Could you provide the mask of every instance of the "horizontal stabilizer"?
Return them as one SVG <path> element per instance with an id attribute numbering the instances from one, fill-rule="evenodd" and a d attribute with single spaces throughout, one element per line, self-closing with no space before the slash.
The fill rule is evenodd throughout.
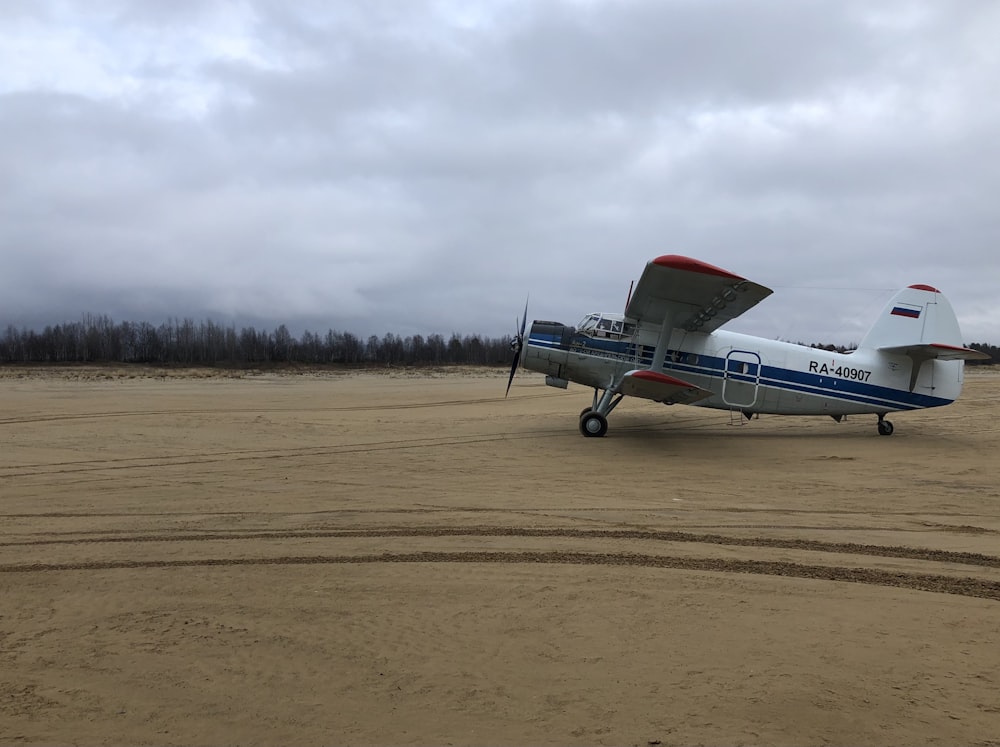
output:
<path id="1" fill-rule="evenodd" d="M 933 360 L 949 361 L 962 360 L 986 360 L 991 356 L 969 348 L 941 343 L 918 343 L 907 345 L 879 347 L 878 352 L 899 355 L 905 355 L 910 358 L 912 362 L 909 391 L 914 392 L 922 366 L 925 362 Z"/>
<path id="2" fill-rule="evenodd" d="M 668 404 L 689 404 L 711 396 L 712 392 L 680 379 L 646 369 L 631 371 L 625 374 L 619 390 L 621 394 L 647 399 Z"/>
<path id="3" fill-rule="evenodd" d="M 923 361 L 935 359 L 944 361 L 959 360 L 989 360 L 990 356 L 974 349 L 940 343 L 927 343 L 885 347 L 877 348 L 881 352 L 893 354 L 906 355 L 915 360 Z"/>

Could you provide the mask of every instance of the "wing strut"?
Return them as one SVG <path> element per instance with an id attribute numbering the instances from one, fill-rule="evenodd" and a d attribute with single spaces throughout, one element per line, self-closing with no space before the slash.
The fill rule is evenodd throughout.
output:
<path id="1" fill-rule="evenodd" d="M 672 335 L 673 327 L 672 321 L 674 316 L 668 311 L 664 315 L 651 366 L 651 370 L 658 372 L 662 372 L 666 353 Z"/>

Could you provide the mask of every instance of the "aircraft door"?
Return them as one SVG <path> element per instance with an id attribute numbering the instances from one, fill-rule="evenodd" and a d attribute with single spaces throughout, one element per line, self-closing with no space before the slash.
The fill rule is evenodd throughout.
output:
<path id="1" fill-rule="evenodd" d="M 760 378 L 761 362 L 760 356 L 756 353 L 748 351 L 732 350 L 726 355 L 722 394 L 723 403 L 735 408 L 748 409 L 754 407 L 757 402 Z"/>

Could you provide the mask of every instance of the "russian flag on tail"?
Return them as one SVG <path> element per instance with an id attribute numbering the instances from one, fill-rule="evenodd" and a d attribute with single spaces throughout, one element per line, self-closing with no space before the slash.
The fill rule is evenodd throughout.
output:
<path id="1" fill-rule="evenodd" d="M 899 316 L 916 319 L 920 317 L 922 307 L 908 304 L 898 303 L 892 308 L 891 315 Z"/>

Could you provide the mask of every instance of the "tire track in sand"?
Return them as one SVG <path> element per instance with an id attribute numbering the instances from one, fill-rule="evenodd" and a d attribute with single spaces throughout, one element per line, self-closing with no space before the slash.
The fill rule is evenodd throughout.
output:
<path id="1" fill-rule="evenodd" d="M 176 415 L 209 415 L 228 414 L 251 415 L 259 413 L 376 412 L 470 405 L 475 404 L 493 404 L 505 402 L 505 397 L 490 397 L 459 400 L 448 400 L 391 404 L 301 407 L 245 407 L 112 411 L 85 413 L 53 413 L 38 415 L 0 418 L 0 425 L 29 424 L 35 423 L 82 420 L 147 417 L 158 417 Z M 561 395 L 546 393 L 519 395 L 516 400 L 535 399 Z"/>
<path id="2" fill-rule="evenodd" d="M 426 551 L 422 552 L 349 555 L 340 554 L 292 555 L 266 557 L 87 561 L 59 563 L 28 563 L 0 565 L 0 573 L 99 571 L 122 569 L 163 569 L 205 567 L 371 563 L 498 563 L 627 566 L 696 571 L 751 574 L 856 583 L 1000 600 L 1000 582 L 980 578 L 768 560 L 697 558 L 628 552 L 511 551 Z M 48 545 L 79 545 L 164 542 L 201 542 L 328 538 L 475 537 L 507 537 L 645 540 L 810 551 L 856 556 L 890 557 L 991 568 L 1000 567 L 1000 557 L 971 553 L 916 548 L 759 537 L 739 537 L 671 531 L 546 529 L 507 527 L 388 527 L 346 530 L 305 530 L 220 533 L 158 534 L 29 540 L 0 543 L 0 547 L 38 547 Z"/>
<path id="3" fill-rule="evenodd" d="M 497 431 L 461 436 L 423 437 L 300 447 L 282 447 L 266 449 L 223 450 L 185 454 L 126 457 L 29 463 L 0 466 L 0 479 L 18 477 L 31 477 L 117 470 L 127 470 L 265 460 L 275 460 L 371 453 L 386 451 L 455 446 L 478 443 L 486 443 L 511 439 L 574 438 L 578 436 L 576 430 L 559 426 L 542 430 L 522 431 Z M 716 422 L 690 418 L 685 420 L 666 421 L 638 426 L 625 426 L 619 430 L 626 433 L 649 432 L 650 428 L 667 425 L 671 434 L 686 431 L 709 429 L 719 426 Z M 402 409 L 430 406 L 423 404 L 385 407 L 324 408 L 328 410 Z M 171 411 L 172 414 L 215 412 L 207 410 Z M 434 404 L 464 404 L 456 402 Z M 145 413 L 120 413 L 126 415 Z"/>
<path id="4" fill-rule="evenodd" d="M 346 454 L 362 454 L 386 451 L 454 446 L 501 441 L 514 437 L 521 439 L 550 438 L 567 435 L 563 432 L 552 429 L 530 433 L 498 432 L 480 435 L 427 437 L 334 445 L 264 449 L 232 450 L 168 456 L 128 457 L 93 460 L 81 460 L 53 463 L 40 463 L 0 467 L 0 478 L 33 477 L 93 472 L 142 469 L 237 462 L 328 457 Z"/>
<path id="5" fill-rule="evenodd" d="M 159 569 L 258 566 L 318 565 L 385 563 L 453 563 L 548 564 L 599 566 L 621 566 L 764 575 L 865 584 L 974 597 L 1000 601 L 1000 582 L 969 578 L 956 578 L 931 574 L 912 574 L 870 569 L 808 565 L 776 561 L 706 559 L 622 553 L 529 552 L 421 552 L 417 553 L 387 553 L 375 555 L 353 555 L 289 556 L 265 558 L 209 559 L 187 560 L 104 561 L 58 564 L 0 565 L 0 573 L 95 571 L 123 569 Z"/>
<path id="6" fill-rule="evenodd" d="M 306 530 L 227 532 L 213 532 L 96 536 L 0 542 L 0 547 L 27 547 L 49 545 L 67 545 L 131 543 L 344 538 L 467 537 L 501 537 L 640 540 L 793 550 L 917 560 L 995 568 L 1000 568 L 1000 557 L 974 553 L 908 547 L 829 542 L 817 540 L 758 537 L 740 537 L 717 534 L 701 534 L 677 531 L 635 530 L 624 529 L 588 530 L 565 528 L 536 529 L 532 528 L 482 526 L 478 527 L 400 527 L 334 530 Z"/>

